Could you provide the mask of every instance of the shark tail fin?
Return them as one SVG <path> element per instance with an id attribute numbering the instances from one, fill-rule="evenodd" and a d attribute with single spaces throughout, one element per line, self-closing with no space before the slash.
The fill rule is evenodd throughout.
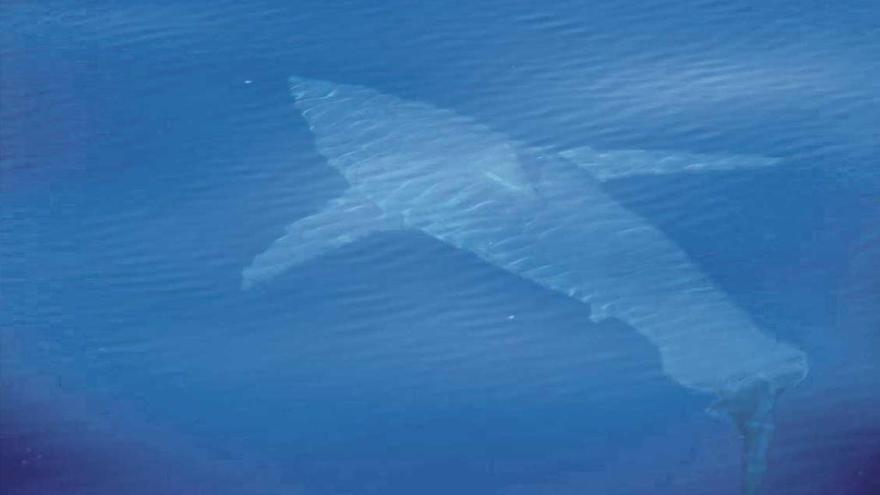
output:
<path id="1" fill-rule="evenodd" d="M 806 374 L 806 362 L 800 358 L 791 363 L 795 366 L 783 371 L 776 377 L 760 375 L 741 381 L 721 394 L 720 398 L 707 409 L 707 413 L 714 417 L 726 416 L 732 420 L 743 439 L 742 453 L 743 495 L 759 495 L 768 465 L 768 455 L 775 426 L 774 416 L 776 403 L 782 392 L 803 380 Z"/>
<path id="2" fill-rule="evenodd" d="M 735 396 L 721 398 L 709 407 L 709 413 L 714 416 L 726 415 L 733 421 L 743 439 L 742 455 L 743 483 L 743 494 L 748 495 L 758 495 L 767 469 L 768 451 L 775 427 L 773 415 L 776 401 L 780 391 L 775 390 L 767 380 L 757 380 L 738 390 Z"/>

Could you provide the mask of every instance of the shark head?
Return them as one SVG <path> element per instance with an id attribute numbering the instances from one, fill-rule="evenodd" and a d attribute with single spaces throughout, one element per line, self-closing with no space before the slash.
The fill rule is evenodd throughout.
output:
<path id="1" fill-rule="evenodd" d="M 289 87 L 297 108 L 315 136 L 318 151 L 328 159 L 328 164 L 339 171 L 354 185 L 380 181 L 385 185 L 421 179 L 439 190 L 448 190 L 450 196 L 461 190 L 483 184 L 487 191 L 509 194 L 532 195 L 534 190 L 516 146 L 503 136 L 488 127 L 460 114 L 424 103 L 409 101 L 364 87 L 293 76 L 289 78 Z"/>

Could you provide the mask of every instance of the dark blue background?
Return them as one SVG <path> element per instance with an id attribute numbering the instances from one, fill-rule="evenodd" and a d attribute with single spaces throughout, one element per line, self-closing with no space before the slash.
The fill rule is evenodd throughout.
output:
<path id="1" fill-rule="evenodd" d="M 297 268 L 261 291 L 240 292 L 240 271 L 292 221 L 315 211 L 343 189 L 343 181 L 324 163 L 287 93 L 286 78 L 293 74 L 367 86 L 469 115 L 526 144 L 753 154 L 782 157 L 785 164 L 771 170 L 634 178 L 608 184 L 608 192 L 668 234 L 768 331 L 804 349 L 811 358 L 811 376 L 781 400 L 767 494 L 868 494 L 880 489 L 880 145 L 880 8 L 870 2 L 774 2 L 387 1 L 265 1 L 247 2 L 3 2 L 0 80 L 0 283 L 0 479 L 3 493 L 18 494 L 267 494 L 546 494 L 737 494 L 740 445 L 733 427 L 702 414 L 710 398 L 692 394 L 663 378 L 655 350 L 632 330 L 618 323 L 591 324 L 588 309 L 415 233 L 382 234 Z"/>

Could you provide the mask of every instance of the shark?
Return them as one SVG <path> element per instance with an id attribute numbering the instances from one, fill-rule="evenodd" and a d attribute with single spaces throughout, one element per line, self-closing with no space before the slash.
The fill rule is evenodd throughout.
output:
<path id="1" fill-rule="evenodd" d="M 613 199 L 603 188 L 604 181 L 637 175 L 683 173 L 776 165 L 777 158 L 638 150 L 601 151 L 589 147 L 560 151 L 523 144 L 466 115 L 425 102 L 409 100 L 364 86 L 293 76 L 288 81 L 294 104 L 312 132 L 317 150 L 345 179 L 349 187 L 318 212 L 290 223 L 283 234 L 241 271 L 243 289 L 264 285 L 292 268 L 376 233 L 400 230 L 418 231 L 474 255 L 496 267 L 589 306 L 592 321 L 614 318 L 636 330 L 657 349 L 664 374 L 673 382 L 714 399 L 707 411 L 730 418 L 742 437 L 743 494 L 754 495 L 760 492 L 775 422 L 774 409 L 780 394 L 803 380 L 809 371 L 806 353 L 762 329 L 689 256 L 657 227 Z"/>

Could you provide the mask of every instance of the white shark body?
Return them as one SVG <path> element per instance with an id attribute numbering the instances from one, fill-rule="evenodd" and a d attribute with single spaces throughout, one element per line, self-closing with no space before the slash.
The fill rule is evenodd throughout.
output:
<path id="1" fill-rule="evenodd" d="M 624 173 L 612 169 L 614 153 L 600 153 L 587 148 L 557 155 L 518 146 L 510 139 L 467 117 L 428 104 L 404 100 L 363 87 L 291 77 L 291 90 L 316 139 L 318 151 L 347 179 L 350 188 L 318 214 L 293 222 L 282 236 L 243 270 L 243 287 L 252 287 L 326 251 L 380 230 L 416 229 L 458 248 L 470 251 L 489 263 L 549 289 L 590 304 L 594 320 L 613 316 L 637 330 L 658 349 L 666 376 L 684 387 L 716 396 L 715 409 L 731 414 L 744 437 L 745 493 L 756 493 L 765 467 L 775 399 L 780 392 L 803 379 L 807 372 L 805 353 L 764 333 L 663 233 L 610 198 L 599 186 L 602 179 L 637 173 L 658 173 L 773 164 L 772 159 L 718 158 L 695 154 L 667 155 L 628 151 L 619 153 L 626 164 Z M 640 169 L 637 164 L 648 161 L 651 165 Z"/>

